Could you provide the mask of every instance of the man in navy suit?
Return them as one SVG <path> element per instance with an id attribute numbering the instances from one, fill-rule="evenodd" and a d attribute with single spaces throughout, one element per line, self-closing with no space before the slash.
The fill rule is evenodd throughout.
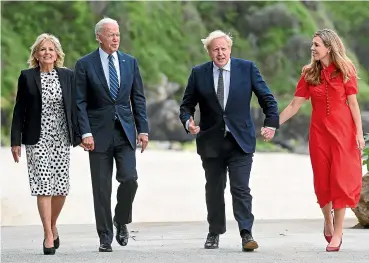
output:
<path id="1" fill-rule="evenodd" d="M 215 31 L 202 41 L 212 61 L 203 64 L 193 68 L 183 97 L 183 101 L 180 107 L 180 119 L 184 126 L 187 133 L 196 134 L 197 152 L 201 157 L 203 167 L 205 171 L 206 183 L 205 187 L 206 195 L 206 202 L 208 215 L 209 231 L 204 247 L 210 249 L 218 248 L 219 242 L 219 235 L 225 233 L 226 226 L 224 192 L 227 179 L 226 174 L 228 169 L 233 205 L 234 216 L 237 222 L 242 240 L 242 251 L 253 251 L 259 247 L 252 235 L 252 229 L 254 218 L 252 211 L 252 197 L 250 193 L 249 182 L 250 174 L 256 142 L 254 126 L 251 116 L 250 104 L 252 93 L 256 95 L 265 115 L 263 131 L 270 136 L 265 140 L 271 139 L 279 125 L 279 117 L 277 103 L 263 79 L 256 65 L 251 61 L 244 60 L 230 57 L 232 44 L 232 39 L 226 34 L 220 31 Z M 193 118 L 197 104 L 199 104 L 200 114 L 200 122 L 198 127 Z"/>
<path id="2" fill-rule="evenodd" d="M 118 51 L 120 40 L 119 24 L 114 19 L 104 18 L 96 24 L 95 30 L 96 38 L 100 46 L 97 50 L 83 57 L 77 61 L 75 69 L 75 79 L 78 114 L 78 119 L 83 147 L 89 150 L 90 167 L 92 183 L 95 215 L 97 231 L 100 241 L 99 252 L 112 252 L 111 244 L 113 237 L 113 222 L 116 227 L 116 241 L 123 246 L 127 245 L 129 234 L 126 225 L 132 222 L 132 205 L 137 189 L 137 177 L 135 152 L 136 148 L 136 129 L 138 134 L 137 143 L 142 145 L 142 153 L 148 144 L 148 125 L 145 99 L 142 80 L 140 74 L 137 61 L 134 57 Z M 112 218 L 111 206 L 113 159 L 116 164 L 116 179 L 120 183 L 117 192 L 117 201 L 114 218 Z"/>

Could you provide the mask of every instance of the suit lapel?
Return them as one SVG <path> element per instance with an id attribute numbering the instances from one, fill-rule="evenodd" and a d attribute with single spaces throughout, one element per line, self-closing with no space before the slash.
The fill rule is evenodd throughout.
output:
<path id="1" fill-rule="evenodd" d="M 125 60 L 123 55 L 118 51 L 117 52 L 119 62 L 120 80 L 120 84 L 118 94 L 117 98 L 118 97 L 122 95 L 127 89 L 124 88 L 125 84 L 125 81 L 127 77 L 128 72 L 127 71 L 127 64 Z"/>
<path id="2" fill-rule="evenodd" d="M 235 89 L 237 86 L 237 76 L 239 76 L 240 75 L 239 68 L 236 62 L 231 57 L 231 64 L 230 79 L 228 95 L 227 101 L 225 106 L 225 110 L 226 110 L 230 100 L 232 99 L 232 95 L 235 93 Z"/>
<path id="3" fill-rule="evenodd" d="M 211 93 L 214 100 L 215 98 L 216 103 L 219 108 L 219 109 L 223 111 L 221 104 L 219 102 L 215 88 L 215 84 L 216 85 L 219 83 L 214 83 L 213 63 L 213 62 L 208 63 L 210 64 L 207 68 L 206 78 L 207 83 L 206 87 L 208 87 L 211 89 Z M 232 68 L 231 71 L 232 73 Z M 227 102 L 228 104 L 228 99 Z"/>
<path id="4" fill-rule="evenodd" d="M 110 95 L 110 91 L 105 76 L 100 57 L 99 50 L 96 50 L 93 54 L 93 64 L 97 75 L 104 88 L 108 94 L 109 97 L 111 97 Z"/>
<path id="5" fill-rule="evenodd" d="M 213 63 L 211 62 L 210 61 L 206 68 L 205 79 L 205 83 L 207 84 L 203 87 L 209 90 L 205 93 L 211 94 L 212 98 L 209 99 L 214 100 L 215 100 L 217 105 L 221 108 L 221 106 L 218 100 L 217 95 L 215 89 L 214 77 L 213 70 Z"/>
<path id="6" fill-rule="evenodd" d="M 41 94 L 42 94 L 41 83 L 40 68 L 41 67 L 38 67 L 34 69 L 33 74 L 34 80 L 35 78 L 36 85 L 40 93 Z"/>
<path id="7" fill-rule="evenodd" d="M 62 96 L 65 103 L 68 97 L 67 81 L 67 77 L 64 70 L 62 70 L 59 68 L 55 68 L 59 77 L 59 80 L 62 92 Z"/>

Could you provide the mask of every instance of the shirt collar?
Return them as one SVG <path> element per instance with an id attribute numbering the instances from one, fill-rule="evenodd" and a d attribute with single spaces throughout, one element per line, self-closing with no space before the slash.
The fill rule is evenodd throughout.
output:
<path id="1" fill-rule="evenodd" d="M 224 65 L 223 70 L 228 71 L 230 72 L 231 70 L 231 59 L 229 59 L 229 60 L 225 66 Z M 219 68 L 213 61 L 213 71 L 215 71 L 219 70 Z"/>
<path id="2" fill-rule="evenodd" d="M 322 66 L 324 71 L 326 71 L 330 73 L 331 73 L 336 70 L 336 66 L 335 66 L 334 62 L 332 62 L 326 67 Z"/>
<path id="3" fill-rule="evenodd" d="M 108 62 L 108 58 L 109 54 L 105 52 L 105 51 L 100 48 L 99 47 L 99 52 L 100 56 L 103 60 L 107 60 Z M 118 61 L 118 57 L 117 52 L 113 52 L 115 53 L 112 53 L 112 55 L 116 61 Z"/>

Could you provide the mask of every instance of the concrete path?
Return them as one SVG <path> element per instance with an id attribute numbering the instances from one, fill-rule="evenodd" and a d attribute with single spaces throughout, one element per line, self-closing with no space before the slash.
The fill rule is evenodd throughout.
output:
<path id="1" fill-rule="evenodd" d="M 134 205 L 133 223 L 129 226 L 131 237 L 128 247 L 120 247 L 114 240 L 113 247 L 114 253 L 97 253 L 98 241 L 95 229 L 88 155 L 80 148 L 72 149 L 71 172 L 71 190 L 59 221 L 59 231 L 62 245 L 55 256 L 42 256 L 42 231 L 35 198 L 30 196 L 24 148 L 21 162 L 17 165 L 13 162 L 9 148 L 1 148 L 0 152 L 1 170 L 1 218 L 2 222 L 1 249 L 2 262 L 63 262 L 127 262 L 131 263 L 150 262 L 164 263 L 169 262 L 212 262 L 254 262 L 258 263 L 269 262 L 346 262 L 369 262 L 369 230 L 351 229 L 358 222 L 351 210 L 347 209 L 347 218 L 342 251 L 338 253 L 325 253 L 326 244 L 322 234 L 321 212 L 315 200 L 309 156 L 291 154 L 259 153 L 255 154 L 250 183 L 253 197 L 253 210 L 256 220 L 254 228 L 254 235 L 260 245 L 260 249 L 253 253 L 242 253 L 236 224 L 233 218 L 231 197 L 228 184 L 226 191 L 226 212 L 228 221 L 228 232 L 220 238 L 220 249 L 211 251 L 202 249 L 207 230 L 204 191 L 205 179 L 199 156 L 192 152 L 184 152 L 149 150 L 143 154 L 137 153 L 137 158 L 139 177 L 139 186 Z M 112 199 L 112 206 L 114 209 L 117 184 L 114 179 Z"/>
<path id="2" fill-rule="evenodd" d="M 112 253 L 97 253 L 97 239 L 94 225 L 65 225 L 59 226 L 61 245 L 55 256 L 43 256 L 42 251 L 42 228 L 37 226 L 2 227 L 2 262 L 40 262 L 65 263 L 94 262 L 165 263 L 179 263 L 184 262 L 189 263 L 220 263 L 229 262 L 268 263 L 281 262 L 286 263 L 290 262 L 323 263 L 357 263 L 369 261 L 369 230 L 350 229 L 356 222 L 352 219 L 346 221 L 346 227 L 344 231 L 342 250 L 337 253 L 329 253 L 325 252 L 326 243 L 322 234 L 322 220 L 259 220 L 254 223 L 254 235 L 260 246 L 257 251 L 250 253 L 241 252 L 240 243 L 236 223 L 232 221 L 228 222 L 228 231 L 220 237 L 220 250 L 206 250 L 202 248 L 207 230 L 206 222 L 168 223 L 141 223 L 131 224 L 129 228 L 131 235 L 128 246 L 120 247 L 114 239 Z"/>

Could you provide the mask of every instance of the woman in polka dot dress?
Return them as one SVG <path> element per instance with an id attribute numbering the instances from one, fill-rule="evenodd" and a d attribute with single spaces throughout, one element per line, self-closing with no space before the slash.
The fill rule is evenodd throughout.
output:
<path id="1" fill-rule="evenodd" d="M 18 80 L 18 88 L 11 130 L 11 144 L 14 161 L 18 163 L 21 155 L 21 144 L 25 144 L 30 187 L 32 196 L 37 196 L 37 203 L 44 230 L 43 254 L 55 254 L 55 250 L 59 247 L 60 241 L 56 226 L 57 219 L 63 207 L 66 197 L 69 193 L 70 145 L 75 146 L 79 144 L 80 139 L 76 122 L 75 105 L 73 86 L 73 72 L 63 66 L 64 54 L 58 39 L 50 34 L 41 34 L 31 48 L 31 53 L 29 61 L 30 69 L 22 70 Z"/>

